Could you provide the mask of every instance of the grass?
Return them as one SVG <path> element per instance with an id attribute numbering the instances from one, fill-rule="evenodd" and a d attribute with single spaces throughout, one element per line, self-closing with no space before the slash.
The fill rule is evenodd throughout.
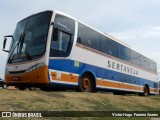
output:
<path id="1" fill-rule="evenodd" d="M 111 94 L 101 93 L 91 93 L 69 92 L 46 92 L 38 90 L 36 91 L 31 91 L 27 90 L 23 91 L 15 90 L 9 90 L 11 89 L 6 90 L 0 89 L 1 94 L 0 101 L 0 110 L 3 111 L 51 111 L 55 110 L 66 111 L 160 111 L 160 96 L 155 96 L 143 97 L 130 95 L 128 96 L 120 96 Z M 109 118 L 103 117 L 98 118 L 94 117 L 95 118 L 86 117 L 88 118 L 79 117 L 77 118 L 38 118 L 38 120 L 52 119 L 56 119 L 81 120 L 89 119 L 98 120 L 135 120 L 135 118 L 112 118 L 114 117 Z M 150 120 L 150 118 L 136 118 L 136 120 Z M 19 120 L 26 120 L 24 118 L 20 118 Z M 37 120 L 36 118 L 33 118 L 33 120 Z"/>

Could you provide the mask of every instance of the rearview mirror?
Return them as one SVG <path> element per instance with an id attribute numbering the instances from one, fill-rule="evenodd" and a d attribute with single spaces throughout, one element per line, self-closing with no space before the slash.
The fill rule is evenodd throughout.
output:
<path id="1" fill-rule="evenodd" d="M 7 37 L 10 37 L 13 41 L 14 39 L 12 35 L 7 35 L 9 36 L 4 36 L 3 47 L 3 49 L 2 50 L 6 52 L 9 52 L 9 48 L 8 50 L 5 50 L 7 41 Z"/>
<path id="2" fill-rule="evenodd" d="M 3 51 L 5 49 L 7 38 L 5 38 L 3 44 Z"/>

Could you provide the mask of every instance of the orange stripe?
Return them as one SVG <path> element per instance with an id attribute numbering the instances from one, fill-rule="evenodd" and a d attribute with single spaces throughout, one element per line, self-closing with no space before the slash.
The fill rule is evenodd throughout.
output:
<path id="1" fill-rule="evenodd" d="M 102 86 L 107 87 L 111 87 L 116 88 L 119 89 L 117 88 L 132 90 L 143 91 L 144 87 L 135 86 L 121 83 L 116 83 L 111 81 L 107 81 L 98 79 L 97 81 L 96 79 L 96 84 Z M 159 90 L 154 88 L 150 88 L 150 92 L 158 93 L 159 91 Z"/>
<path id="2" fill-rule="evenodd" d="M 101 80 L 97 80 L 96 83 L 98 85 L 106 87 L 111 87 L 124 89 L 133 90 L 138 90 L 139 92 L 140 88 L 139 86 L 134 86 L 121 83 L 118 83 L 110 81 Z"/>
<path id="3" fill-rule="evenodd" d="M 158 93 L 159 91 L 159 90 L 155 88 L 151 88 L 150 91 L 151 92 L 153 92 Z"/>
<path id="4" fill-rule="evenodd" d="M 140 91 L 143 91 L 144 89 L 144 87 L 140 87 Z"/>
<path id="5" fill-rule="evenodd" d="M 69 74 L 61 73 L 61 78 L 59 79 L 57 79 L 56 75 L 57 77 L 57 73 L 55 72 L 51 72 L 52 78 L 52 80 L 57 80 L 67 82 L 73 82 L 78 83 L 78 76 L 75 75 L 71 73 L 72 74 Z"/>

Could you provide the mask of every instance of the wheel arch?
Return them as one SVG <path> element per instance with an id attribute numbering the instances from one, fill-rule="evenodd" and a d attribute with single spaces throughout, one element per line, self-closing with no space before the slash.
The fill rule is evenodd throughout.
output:
<path id="1" fill-rule="evenodd" d="M 93 79 L 94 85 L 94 89 L 96 89 L 96 76 L 94 72 L 90 70 L 83 70 L 79 76 L 78 83 L 78 87 L 80 85 L 80 81 L 83 75 L 86 74 L 92 75 L 91 76 Z"/>

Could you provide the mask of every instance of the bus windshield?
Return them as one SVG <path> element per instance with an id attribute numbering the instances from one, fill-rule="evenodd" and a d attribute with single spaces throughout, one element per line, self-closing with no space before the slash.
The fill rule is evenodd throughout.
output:
<path id="1" fill-rule="evenodd" d="M 40 57 L 44 55 L 46 47 L 46 43 L 47 39 L 48 31 L 50 23 L 52 12 L 47 11 L 30 17 L 23 20 L 18 23 L 15 31 L 13 36 L 14 40 L 13 40 L 11 45 L 10 52 L 8 60 L 8 63 L 15 63 L 22 62 L 35 59 Z"/>

